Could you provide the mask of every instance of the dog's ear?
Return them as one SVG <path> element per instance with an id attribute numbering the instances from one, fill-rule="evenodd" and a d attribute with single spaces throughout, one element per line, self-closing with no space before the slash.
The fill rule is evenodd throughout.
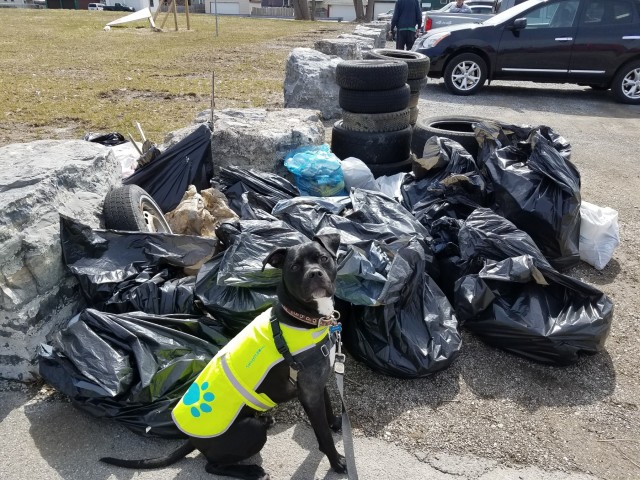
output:
<path id="1" fill-rule="evenodd" d="M 340 235 L 337 233 L 332 233 L 328 234 L 320 234 L 315 236 L 313 240 L 321 244 L 326 250 L 330 252 L 334 259 L 336 258 L 340 243 Z"/>
<path id="2" fill-rule="evenodd" d="M 267 264 L 280 269 L 284 266 L 284 262 L 287 254 L 288 248 L 283 247 L 272 250 L 269 254 L 263 261 L 262 271 L 264 271 Z"/>

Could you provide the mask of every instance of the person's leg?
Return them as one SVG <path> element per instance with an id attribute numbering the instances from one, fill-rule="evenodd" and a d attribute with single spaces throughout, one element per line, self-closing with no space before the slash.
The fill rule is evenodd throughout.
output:
<path id="1" fill-rule="evenodd" d="M 410 31 L 406 31 L 407 34 L 406 39 L 406 50 L 411 50 L 414 44 L 416 36 L 416 32 Z"/>
<path id="2" fill-rule="evenodd" d="M 404 35 L 405 31 L 401 31 L 400 29 L 396 30 L 396 49 L 403 50 L 404 48 Z"/>

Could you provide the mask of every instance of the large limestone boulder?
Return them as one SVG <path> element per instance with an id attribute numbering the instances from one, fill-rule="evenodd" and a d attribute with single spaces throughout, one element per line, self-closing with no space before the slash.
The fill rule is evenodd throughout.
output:
<path id="1" fill-rule="evenodd" d="M 374 43 L 374 48 L 384 48 L 386 44 L 386 28 L 372 28 L 359 25 L 354 29 L 354 34 L 360 36 L 373 39 Z"/>
<path id="2" fill-rule="evenodd" d="M 372 49 L 378 47 L 375 47 L 375 40 L 376 39 L 360 35 L 350 34 L 343 33 L 345 34 L 339 34 L 337 38 L 355 41 L 359 46 L 362 52 L 365 52 Z"/>
<path id="3" fill-rule="evenodd" d="M 27 381 L 33 379 L 38 367 L 33 362 L 37 345 L 45 340 L 45 336 L 57 322 L 67 319 L 78 313 L 82 305 L 77 282 L 64 268 L 59 235 L 59 213 L 65 214 L 93 227 L 99 227 L 104 197 L 111 187 L 121 183 L 121 165 L 111 150 L 98 144 L 80 140 L 62 141 L 43 140 L 24 144 L 12 144 L 0 148 L 0 270 L 0 378 Z"/>
<path id="4" fill-rule="evenodd" d="M 249 109 L 227 109 L 214 112 L 212 147 L 212 154 L 215 173 L 222 166 L 236 166 L 287 175 L 287 171 L 283 165 L 286 153 L 296 148 L 309 145 L 319 145 L 324 143 L 325 132 L 319 111 L 299 108 L 289 108 L 270 111 L 264 109 L 253 108 Z M 196 121 L 211 114 L 210 110 L 199 113 Z"/>
<path id="5" fill-rule="evenodd" d="M 343 39 L 338 38 L 334 39 L 324 39 L 316 41 L 314 45 L 315 49 L 329 56 L 337 56 L 344 60 L 358 60 L 363 58 L 360 46 L 357 42 L 351 39 Z"/>
<path id="6" fill-rule="evenodd" d="M 385 36 L 385 38 L 390 29 L 390 21 L 379 21 L 375 20 L 377 21 L 373 21 L 366 23 L 360 24 L 363 26 L 361 27 L 376 29 L 380 29 L 384 31 Z"/>
<path id="7" fill-rule="evenodd" d="M 338 99 L 339 88 L 335 79 L 336 66 L 342 59 L 330 56 L 316 50 L 308 48 L 296 48 L 291 51 L 286 64 L 284 91 L 284 107 L 289 108 L 307 108 L 319 110 L 324 119 L 338 118 L 341 114 Z"/>

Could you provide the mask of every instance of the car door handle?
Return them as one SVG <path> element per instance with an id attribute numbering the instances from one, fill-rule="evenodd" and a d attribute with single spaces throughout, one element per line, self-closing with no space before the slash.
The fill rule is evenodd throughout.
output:
<path id="1" fill-rule="evenodd" d="M 622 39 L 625 40 L 640 40 L 640 36 L 636 35 L 632 35 L 630 36 L 623 36 Z"/>
<path id="2" fill-rule="evenodd" d="M 562 42 L 566 42 L 571 41 L 574 39 L 571 37 L 559 37 L 555 38 L 555 41 Z"/>

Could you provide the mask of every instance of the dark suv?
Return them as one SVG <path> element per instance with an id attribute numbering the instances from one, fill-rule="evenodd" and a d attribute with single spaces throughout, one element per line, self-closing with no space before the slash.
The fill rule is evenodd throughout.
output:
<path id="1" fill-rule="evenodd" d="M 466 24 L 434 29 L 417 40 L 412 49 L 431 57 L 430 77 L 443 77 L 447 89 L 453 94 L 470 95 L 481 89 L 487 80 L 519 80 L 587 85 L 595 89 L 611 89 L 619 101 L 630 104 L 640 104 L 640 0 L 528 0 L 478 24 Z"/>

